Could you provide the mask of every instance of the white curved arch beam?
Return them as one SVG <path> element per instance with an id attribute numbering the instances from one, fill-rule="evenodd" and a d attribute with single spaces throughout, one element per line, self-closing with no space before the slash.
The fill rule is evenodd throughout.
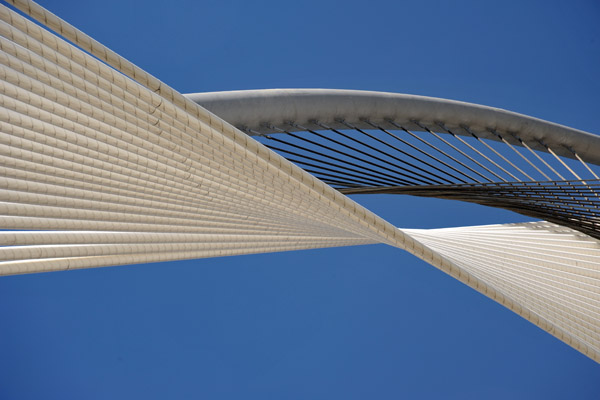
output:
<path id="1" fill-rule="evenodd" d="M 373 129 L 366 120 L 388 129 L 398 129 L 389 120 L 410 130 L 422 130 L 414 121 L 432 128 L 442 123 L 456 134 L 471 135 L 464 127 L 484 138 L 498 140 L 491 130 L 503 134 L 506 140 L 518 145 L 517 136 L 534 149 L 546 151 L 542 143 L 550 147 L 560 155 L 572 158 L 575 151 L 586 162 L 600 165 L 600 136 L 528 116 L 497 108 L 457 101 L 413 95 L 368 91 L 324 89 L 268 89 L 186 94 L 187 97 L 235 126 L 247 132 L 254 130 L 263 133 L 275 133 L 269 126 L 283 126 L 290 122 L 309 129 L 323 129 L 313 123 L 317 121 L 336 129 L 348 129 L 340 120 L 362 129 Z M 305 129 L 289 127 L 289 131 L 299 131 Z"/>

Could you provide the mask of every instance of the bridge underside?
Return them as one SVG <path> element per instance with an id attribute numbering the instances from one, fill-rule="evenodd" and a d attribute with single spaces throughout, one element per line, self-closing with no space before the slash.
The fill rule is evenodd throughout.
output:
<path id="1" fill-rule="evenodd" d="M 26 14 L 61 34 L 62 39 L 5 6 L 0 6 L 0 101 L 0 173 L 0 275 L 302 249 L 382 243 L 404 249 L 520 315 L 596 361 L 600 361 L 600 242 L 598 238 L 598 166 L 600 162 L 600 136 L 498 109 L 453 101 L 387 93 L 323 90 L 284 90 L 197 94 L 186 97 L 30 0 L 7 0 Z M 550 221 L 428 230 L 399 229 L 344 195 L 360 193 L 393 193 L 456 199 L 504 208 Z"/>

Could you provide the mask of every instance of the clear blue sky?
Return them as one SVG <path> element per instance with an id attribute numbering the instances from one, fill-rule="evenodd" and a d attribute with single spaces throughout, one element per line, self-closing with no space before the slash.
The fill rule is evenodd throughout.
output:
<path id="1" fill-rule="evenodd" d="M 430 266 L 397 249 L 381 246 L 366 246 L 5 277 L 0 279 L 0 399 L 395 399 L 399 398 L 446 399 L 600 399 L 600 366 L 523 319 Z M 290 87 L 315 87 L 378 90 L 442 97 L 501 107 L 596 133 L 600 132 L 600 3 L 596 1 L 272 1 L 42 0 L 41 4 L 181 92 Z M 452 202 L 369 195 L 355 199 L 400 227 L 435 227 L 525 221 L 520 215 Z"/>

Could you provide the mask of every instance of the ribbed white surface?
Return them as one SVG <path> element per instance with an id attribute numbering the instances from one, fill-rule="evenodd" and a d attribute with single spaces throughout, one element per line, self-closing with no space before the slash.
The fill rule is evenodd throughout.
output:
<path id="1" fill-rule="evenodd" d="M 4 228 L 21 232 L 0 231 L 0 274 L 8 274 L 239 254 L 361 244 L 385 241 L 399 233 L 383 221 L 374 224 L 375 216 L 194 104 L 176 104 L 177 93 L 165 87 L 167 97 L 139 84 L 2 6 L 0 13 L 0 100 L 3 106 L 0 110 L 0 168 L 0 220 Z"/>
<path id="2" fill-rule="evenodd" d="M 442 258 L 452 263 L 465 272 L 492 286 L 512 303 L 512 309 L 527 310 L 526 318 L 530 320 L 537 318 L 544 321 L 550 329 L 545 328 L 569 344 L 569 340 L 586 344 L 579 350 L 592 357 L 600 352 L 600 242 L 576 231 L 546 222 L 481 226 L 424 230 L 403 230 Z"/>
<path id="3" fill-rule="evenodd" d="M 405 249 L 526 318 L 593 359 L 600 362 L 600 242 L 572 230 L 545 223 L 424 230 L 400 230 L 329 187 L 42 8 L 27 0 L 12 0 L 15 5 L 92 54 L 94 58 L 6 8 L 0 6 L 0 227 L 0 275 L 230 255 L 383 242 Z"/>

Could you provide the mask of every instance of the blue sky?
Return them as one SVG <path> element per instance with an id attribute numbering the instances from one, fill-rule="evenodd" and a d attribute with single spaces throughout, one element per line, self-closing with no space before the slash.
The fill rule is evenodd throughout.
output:
<path id="1" fill-rule="evenodd" d="M 600 399 L 600 366 L 523 319 L 439 271 L 400 250 L 383 245 L 234 257 L 6 277 L 0 278 L 0 399 L 104 399 L 157 398 L 258 399 L 527 398 Z M 290 87 L 313 87 L 376 90 L 443 97 L 504 108 L 596 133 L 600 132 L 600 26 L 600 4 L 596 1 L 366 1 L 131 1 L 45 1 L 41 4 L 181 92 Z M 520 215 L 456 202 L 386 196 L 364 196 L 355 199 L 399 227 L 435 227 L 525 221 Z"/>

